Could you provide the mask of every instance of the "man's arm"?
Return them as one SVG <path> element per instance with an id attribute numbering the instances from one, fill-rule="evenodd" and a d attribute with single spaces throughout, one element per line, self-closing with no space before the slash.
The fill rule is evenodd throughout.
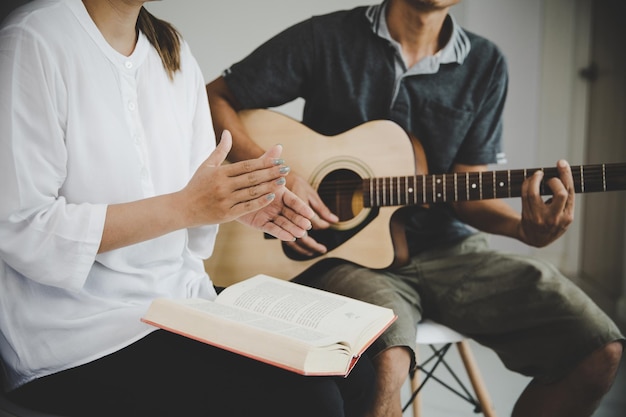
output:
<path id="1" fill-rule="evenodd" d="M 236 98 L 228 87 L 223 77 L 220 76 L 205 86 L 206 88 L 216 137 L 220 137 L 222 131 L 229 130 L 234 138 L 231 151 L 227 159 L 232 162 L 236 162 L 260 157 L 265 151 L 250 138 L 238 116 L 238 111 L 241 110 L 241 106 Z"/>
<path id="2" fill-rule="evenodd" d="M 523 182 L 521 191 L 522 205 L 522 213 L 518 213 L 505 201 L 496 199 L 454 203 L 454 207 L 460 219 L 470 225 L 485 232 L 506 236 L 517 239 L 531 246 L 538 247 L 544 247 L 556 240 L 565 232 L 573 220 L 575 193 L 573 179 L 570 166 L 564 161 L 558 161 L 557 166 L 559 173 L 559 178 L 552 178 L 546 181 L 546 185 L 552 190 L 553 196 L 545 202 L 540 193 L 540 184 L 543 178 L 543 171 L 537 171 Z M 487 171 L 487 165 L 473 166 L 457 164 L 453 170 L 457 172 L 480 171 Z"/>

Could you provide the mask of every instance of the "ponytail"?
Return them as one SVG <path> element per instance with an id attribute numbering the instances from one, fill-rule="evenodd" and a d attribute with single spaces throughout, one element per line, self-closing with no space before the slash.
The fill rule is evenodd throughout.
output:
<path id="1" fill-rule="evenodd" d="M 166 70 L 170 79 L 173 79 L 174 73 L 180 69 L 181 64 L 180 59 L 181 37 L 180 33 L 169 23 L 152 16 L 143 6 L 140 11 L 137 23 L 137 28 L 142 32 L 157 51 Z"/>

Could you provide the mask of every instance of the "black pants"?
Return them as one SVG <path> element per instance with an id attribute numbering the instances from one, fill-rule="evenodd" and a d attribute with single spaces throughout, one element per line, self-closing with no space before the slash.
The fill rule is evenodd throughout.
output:
<path id="1" fill-rule="evenodd" d="M 30 382 L 9 394 L 14 401 L 28 407 L 65 416 L 90 417 L 143 417 L 189 417 L 200 416 L 233 417 L 265 416 L 356 417 L 363 415 L 371 401 L 374 388 L 374 371 L 367 357 L 361 358 L 348 378 L 328 377 L 305 377 L 198 342 L 165 331 L 159 330 L 126 348 L 93 362 Z"/>

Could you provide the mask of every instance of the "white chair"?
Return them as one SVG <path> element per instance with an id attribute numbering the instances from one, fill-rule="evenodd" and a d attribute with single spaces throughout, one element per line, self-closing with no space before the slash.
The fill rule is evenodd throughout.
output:
<path id="1" fill-rule="evenodd" d="M 420 392 L 426 382 L 432 380 L 437 382 L 472 405 L 475 413 L 482 413 L 486 417 L 496 417 L 488 393 L 484 384 L 478 367 L 471 351 L 467 337 L 445 326 L 430 320 L 424 320 L 418 324 L 418 329 L 416 341 L 417 345 L 428 345 L 433 352 L 431 356 L 424 360 L 416 357 L 417 368 L 410 376 L 411 396 L 404 406 L 403 412 L 412 404 L 413 417 L 421 417 Z M 446 354 L 454 343 L 461 358 L 474 391 L 475 396 L 470 393 L 463 383 L 453 371 L 445 359 Z M 447 370 L 458 387 L 458 389 L 445 382 L 434 373 L 441 365 Z M 425 373 L 425 378 L 420 383 L 419 372 Z"/>

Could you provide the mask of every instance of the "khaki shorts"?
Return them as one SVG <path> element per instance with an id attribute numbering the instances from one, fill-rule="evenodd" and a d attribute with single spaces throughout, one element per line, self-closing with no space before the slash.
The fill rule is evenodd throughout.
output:
<path id="1" fill-rule="evenodd" d="M 550 264 L 522 255 L 498 253 L 489 249 L 486 234 L 477 233 L 450 247 L 429 251 L 414 257 L 409 265 L 393 270 L 369 270 L 353 264 L 342 263 L 319 275 L 307 277 L 307 284 L 394 309 L 399 318 L 371 347 L 371 357 L 391 346 L 407 346 L 414 354 L 417 323 L 423 318 L 429 318 L 455 330 L 494 350 L 507 368 L 525 375 L 551 381 L 561 377 L 592 351 L 613 341 L 625 339 L 616 325 L 588 296 Z"/>

